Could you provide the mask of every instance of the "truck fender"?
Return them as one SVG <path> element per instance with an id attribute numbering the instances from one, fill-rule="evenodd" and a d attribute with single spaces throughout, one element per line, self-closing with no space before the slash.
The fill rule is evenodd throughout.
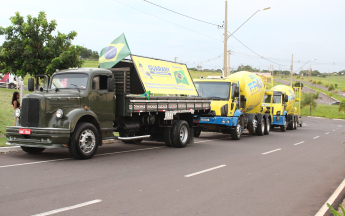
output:
<path id="1" fill-rule="evenodd" d="M 236 117 L 238 117 L 244 114 L 242 112 L 241 110 L 237 110 L 235 111 L 233 116 Z"/>
<path id="2" fill-rule="evenodd" d="M 284 111 L 282 116 L 287 116 L 287 111 Z"/>
<path id="3" fill-rule="evenodd" d="M 97 125 L 95 125 L 97 129 L 98 128 L 99 130 L 99 121 L 97 116 L 94 112 L 90 110 L 87 110 L 80 108 L 73 110 L 66 115 L 69 120 L 70 118 L 70 131 L 73 132 L 76 126 L 80 119 L 84 117 L 88 117 L 94 119 L 95 122 L 96 120 Z M 90 123 L 92 123 L 91 121 Z M 93 124 L 95 124 L 94 122 Z"/>

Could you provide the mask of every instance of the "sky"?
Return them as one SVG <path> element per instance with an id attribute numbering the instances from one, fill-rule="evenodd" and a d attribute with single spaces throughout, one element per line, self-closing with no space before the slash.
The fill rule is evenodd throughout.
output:
<path id="1" fill-rule="evenodd" d="M 36 0 L 26 1 L 18 0 L 14 1 L 0 0 L 0 26 L 6 27 L 12 24 L 9 19 L 17 10 L 23 16 L 31 15 L 37 17 L 39 11 L 45 11 L 49 20 L 57 20 L 57 30 L 63 33 L 67 33 L 73 30 L 79 33 L 72 44 L 80 45 L 99 52 L 118 36 L 124 32 L 132 54 L 173 61 L 177 56 L 177 62 L 186 63 L 188 67 L 195 67 L 199 65 L 204 69 L 219 69 L 223 67 L 224 37 L 224 29 L 173 13 L 142 0 L 100 0 L 96 1 L 82 0 L 58 1 Z M 311 68 L 323 72 L 337 72 L 345 69 L 345 0 L 338 0 L 228 0 L 228 31 L 233 32 L 257 11 L 268 7 L 272 8 L 257 13 L 233 35 L 244 44 L 242 44 L 232 37 L 228 38 L 228 50 L 231 50 L 230 61 L 230 68 L 236 68 L 242 64 L 268 70 L 272 64 L 273 70 L 290 70 L 291 60 L 293 54 L 293 67 L 294 71 Z M 217 25 L 223 25 L 225 18 L 225 0 L 159 0 L 148 0 L 153 3 L 193 18 Z M 5 41 L 5 36 L 0 36 L 0 45 Z"/>

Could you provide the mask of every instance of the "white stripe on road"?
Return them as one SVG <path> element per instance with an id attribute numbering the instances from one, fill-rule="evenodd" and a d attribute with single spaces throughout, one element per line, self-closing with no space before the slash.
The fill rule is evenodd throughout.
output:
<path id="1" fill-rule="evenodd" d="M 93 201 L 86 202 L 79 204 L 68 207 L 66 207 L 50 211 L 38 214 L 32 215 L 35 216 L 45 216 L 54 214 L 69 210 L 70 210 L 82 207 L 93 204 L 101 202 L 103 200 L 97 199 L 95 200 L 91 200 Z"/>
<path id="2" fill-rule="evenodd" d="M 4 168 L 18 166 L 29 165 L 42 163 L 51 162 L 66 160 L 73 159 L 71 158 L 64 158 L 62 159 L 50 160 L 44 161 L 28 162 L 29 163 L 16 164 L 8 165 L 0 166 L 0 168 Z"/>
<path id="3" fill-rule="evenodd" d="M 312 139 L 316 139 L 320 137 L 318 136 L 317 136 Z"/>
<path id="4" fill-rule="evenodd" d="M 27 165 L 37 164 L 51 162 L 67 160 L 74 159 L 72 158 L 64 158 L 60 159 L 50 160 L 44 161 L 28 162 L 29 163 L 16 164 L 0 166 L 0 168 L 4 168 L 11 167 Z M 130 152 L 141 151 L 154 149 L 166 147 L 167 146 L 160 146 L 158 147 L 154 147 L 150 148 L 140 149 L 124 151 L 108 153 L 100 154 L 95 155 L 95 157 L 97 156 L 101 156 L 105 155 L 114 154 L 126 153 Z"/>
<path id="5" fill-rule="evenodd" d="M 107 155 L 116 154 L 125 153 L 132 152 L 141 151 L 154 149 L 163 148 L 167 146 L 158 146 L 160 147 L 155 147 L 142 149 L 138 149 L 125 151 L 117 152 L 106 153 L 94 155 L 96 156 L 94 157 L 99 156 Z"/>
<path id="6" fill-rule="evenodd" d="M 214 139 L 210 140 L 206 140 L 195 142 L 193 143 L 199 143 L 211 141 L 216 140 L 217 139 Z"/>
<path id="7" fill-rule="evenodd" d="M 331 206 L 335 200 L 342 191 L 344 189 L 345 185 L 345 178 L 342 182 L 334 192 L 331 196 L 325 203 L 321 208 L 315 215 L 316 216 L 322 216 L 327 212 L 328 208 L 327 204 L 328 202 Z"/>
<path id="8" fill-rule="evenodd" d="M 306 141 L 304 141 L 300 142 L 293 145 L 298 145 L 304 143 Z"/>
<path id="9" fill-rule="evenodd" d="M 276 149 L 268 152 L 262 153 L 263 155 L 271 153 L 277 151 L 281 150 L 281 148 L 277 149 Z"/>
<path id="10" fill-rule="evenodd" d="M 328 132 L 324 134 L 329 134 L 329 132 Z"/>
<path id="11" fill-rule="evenodd" d="M 333 131 L 335 131 L 334 129 Z"/>
<path id="12" fill-rule="evenodd" d="M 216 167 L 215 167 L 204 170 L 190 174 L 184 176 L 186 177 L 190 177 L 200 174 L 210 171 L 221 168 L 227 166 L 225 165 L 221 165 Z"/>

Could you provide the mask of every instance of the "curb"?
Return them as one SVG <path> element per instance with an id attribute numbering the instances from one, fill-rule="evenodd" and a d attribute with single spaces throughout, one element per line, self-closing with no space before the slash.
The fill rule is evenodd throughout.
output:
<path id="1" fill-rule="evenodd" d="M 21 149 L 21 147 L 19 146 L 14 146 L 12 147 L 0 147 L 0 153 L 4 153 L 11 152 L 20 151 Z"/>

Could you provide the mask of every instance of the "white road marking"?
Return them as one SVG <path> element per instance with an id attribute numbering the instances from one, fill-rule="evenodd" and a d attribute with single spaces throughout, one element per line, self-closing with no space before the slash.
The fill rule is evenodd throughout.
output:
<path id="1" fill-rule="evenodd" d="M 306 141 L 304 141 L 300 142 L 293 145 L 298 145 L 304 143 Z"/>
<path id="2" fill-rule="evenodd" d="M 329 132 L 328 132 L 324 134 L 329 134 Z"/>
<path id="3" fill-rule="evenodd" d="M 32 215 L 35 216 L 45 216 L 54 214 L 69 210 L 70 210 L 82 207 L 93 204 L 101 202 L 103 200 L 97 199 L 95 200 L 90 201 L 75 205 L 68 207 L 66 207 L 50 211 L 38 214 Z"/>
<path id="4" fill-rule="evenodd" d="M 204 170 L 190 174 L 184 176 L 186 177 L 190 177 L 200 174 L 210 171 L 221 168 L 227 166 L 225 165 L 221 165 L 216 167 L 215 167 Z"/>
<path id="5" fill-rule="evenodd" d="M 163 148 L 167 146 L 158 146 L 160 147 L 156 147 L 141 149 L 129 150 L 127 151 L 115 152 L 100 154 L 95 155 L 95 157 L 98 156 L 109 155 L 114 154 L 118 154 L 132 152 L 141 151 L 154 149 Z"/>
<path id="6" fill-rule="evenodd" d="M 316 139 L 320 137 L 318 136 L 317 136 L 312 139 Z"/>
<path id="7" fill-rule="evenodd" d="M 211 141 L 216 140 L 217 139 L 214 139 L 210 140 L 206 140 L 195 142 L 193 143 L 199 143 Z"/>
<path id="8" fill-rule="evenodd" d="M 342 182 L 334 192 L 331 196 L 325 203 L 321 208 L 315 215 L 316 216 L 322 216 L 328 211 L 328 207 L 327 204 L 328 202 L 331 206 L 335 200 L 342 191 L 344 189 L 345 185 L 345 178 Z"/>
<path id="9" fill-rule="evenodd" d="M 64 158 L 60 159 L 50 160 L 42 161 L 30 162 L 26 163 L 16 164 L 0 166 L 0 168 L 4 168 L 11 167 L 27 165 L 37 164 L 51 162 L 67 160 L 74 159 L 72 158 Z M 139 151 L 150 150 L 152 149 L 163 148 L 167 146 L 158 146 L 160 147 L 155 147 L 149 148 L 139 149 L 124 151 L 108 153 L 94 155 L 96 156 L 100 156 L 112 154 L 118 154 L 132 152 Z"/>
<path id="10" fill-rule="evenodd" d="M 335 131 L 334 129 L 333 131 Z"/>
<path id="11" fill-rule="evenodd" d="M 277 151 L 281 150 L 281 148 L 277 149 L 276 149 L 268 152 L 262 153 L 263 155 L 271 153 Z"/>

